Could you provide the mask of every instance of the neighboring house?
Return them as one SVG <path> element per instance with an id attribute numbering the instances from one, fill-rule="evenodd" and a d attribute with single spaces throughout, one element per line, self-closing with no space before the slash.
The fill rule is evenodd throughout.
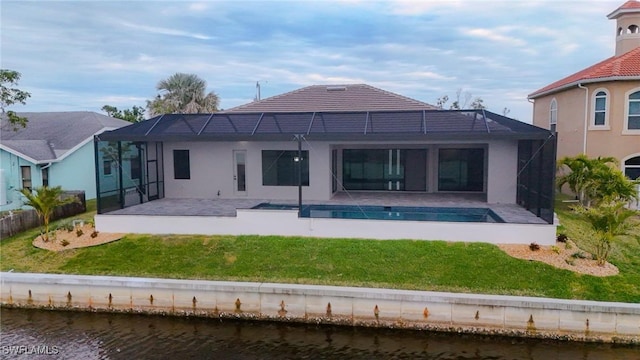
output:
<path id="1" fill-rule="evenodd" d="M 619 160 L 621 169 L 631 179 L 640 179 L 640 2 L 628 1 L 608 15 L 609 19 L 616 20 L 616 51 L 614 56 L 555 82 L 530 94 L 529 99 L 534 99 L 533 124 L 542 127 L 557 131 L 558 141 L 558 158 L 585 154 L 590 157 L 613 157 Z"/>
<path id="2" fill-rule="evenodd" d="M 98 163 L 98 213 L 103 214 L 164 198 L 173 200 L 168 207 L 172 215 L 188 215 L 188 205 L 180 205 L 173 199 L 215 199 L 220 205 L 226 200 L 268 199 L 288 203 L 327 203 L 342 195 L 349 201 L 354 194 L 369 194 L 368 202 L 392 194 L 417 201 L 429 195 L 451 196 L 455 199 L 479 199 L 484 204 L 504 204 L 521 210 L 540 224 L 553 224 L 553 181 L 555 165 L 555 138 L 550 131 L 483 110 L 453 111 L 438 110 L 428 104 L 366 85 L 333 85 L 308 87 L 213 114 L 167 114 L 96 136 L 99 149 L 110 142 L 124 148 L 138 146 L 142 185 L 129 187 L 124 176 L 118 188 L 102 191 L 104 178 Z M 154 220 L 134 217 L 129 228 L 125 219 L 112 223 L 129 232 Z M 112 215 L 96 217 L 96 224 L 103 224 Z M 245 219 L 243 231 L 251 233 L 249 220 Z M 163 226 L 182 217 L 162 219 Z M 197 226 L 204 226 L 218 220 L 203 220 Z M 144 231 L 162 231 L 158 227 Z M 220 225 L 214 231 L 224 231 Z M 166 230 L 177 233 L 182 229 Z M 151 214 L 159 215 L 157 208 Z"/>
<path id="3" fill-rule="evenodd" d="M 96 198 L 96 181 L 94 168 L 95 158 L 93 137 L 97 134 L 122 127 L 131 123 L 92 112 L 27 112 L 17 114 L 27 118 L 28 122 L 26 128 L 18 127 L 15 131 L 5 118 L 1 119 L 0 148 L 0 210 L 8 210 L 22 207 L 22 197 L 17 190 L 24 188 L 31 189 L 42 186 L 60 186 L 65 190 L 83 190 L 87 199 Z"/>

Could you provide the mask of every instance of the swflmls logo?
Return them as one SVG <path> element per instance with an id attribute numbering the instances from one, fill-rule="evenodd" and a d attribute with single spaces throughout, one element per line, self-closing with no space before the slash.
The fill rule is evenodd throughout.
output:
<path id="1" fill-rule="evenodd" d="M 58 346 L 45 346 L 47 345 L 31 346 L 21 345 L 19 346 L 4 346 L 0 347 L 0 354 L 5 355 L 56 355 L 60 353 Z"/>

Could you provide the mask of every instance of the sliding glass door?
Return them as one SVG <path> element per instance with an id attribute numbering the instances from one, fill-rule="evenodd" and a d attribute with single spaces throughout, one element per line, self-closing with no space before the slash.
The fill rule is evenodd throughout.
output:
<path id="1" fill-rule="evenodd" d="M 438 157 L 438 191 L 465 191 L 480 192 L 484 191 L 484 149 L 480 148 L 462 148 L 460 149 L 440 149 Z"/>
<path id="2" fill-rule="evenodd" d="M 344 149 L 343 154 L 343 185 L 346 190 L 370 190 L 403 191 L 426 191 L 426 149 Z"/>

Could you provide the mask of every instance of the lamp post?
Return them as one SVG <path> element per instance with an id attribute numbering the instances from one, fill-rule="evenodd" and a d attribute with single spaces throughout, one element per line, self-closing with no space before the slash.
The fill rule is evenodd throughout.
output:
<path id="1" fill-rule="evenodd" d="M 298 217 L 301 217 L 302 209 L 302 160 L 303 162 L 302 153 L 302 143 L 303 135 L 299 134 L 295 135 L 295 137 L 298 142 L 298 153 L 296 158 L 294 159 L 297 165 L 297 174 L 298 196 Z"/>

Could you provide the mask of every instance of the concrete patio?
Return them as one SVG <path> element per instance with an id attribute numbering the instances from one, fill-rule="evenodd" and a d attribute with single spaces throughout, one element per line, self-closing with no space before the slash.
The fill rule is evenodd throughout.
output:
<path id="1" fill-rule="evenodd" d="M 525 209 L 515 204 L 486 204 L 484 194 L 448 194 L 412 193 L 359 192 L 341 192 L 334 195 L 330 201 L 303 201 L 303 205 L 322 204 L 370 206 L 395 206 L 428 207 L 489 208 L 502 218 L 506 223 L 527 224 L 545 224 L 547 223 Z M 160 216 L 237 216 L 237 209 L 250 209 L 261 203 L 286 204 L 297 206 L 297 202 L 279 200 L 263 199 L 179 199 L 165 198 L 106 213 L 109 215 L 137 215 Z"/>

